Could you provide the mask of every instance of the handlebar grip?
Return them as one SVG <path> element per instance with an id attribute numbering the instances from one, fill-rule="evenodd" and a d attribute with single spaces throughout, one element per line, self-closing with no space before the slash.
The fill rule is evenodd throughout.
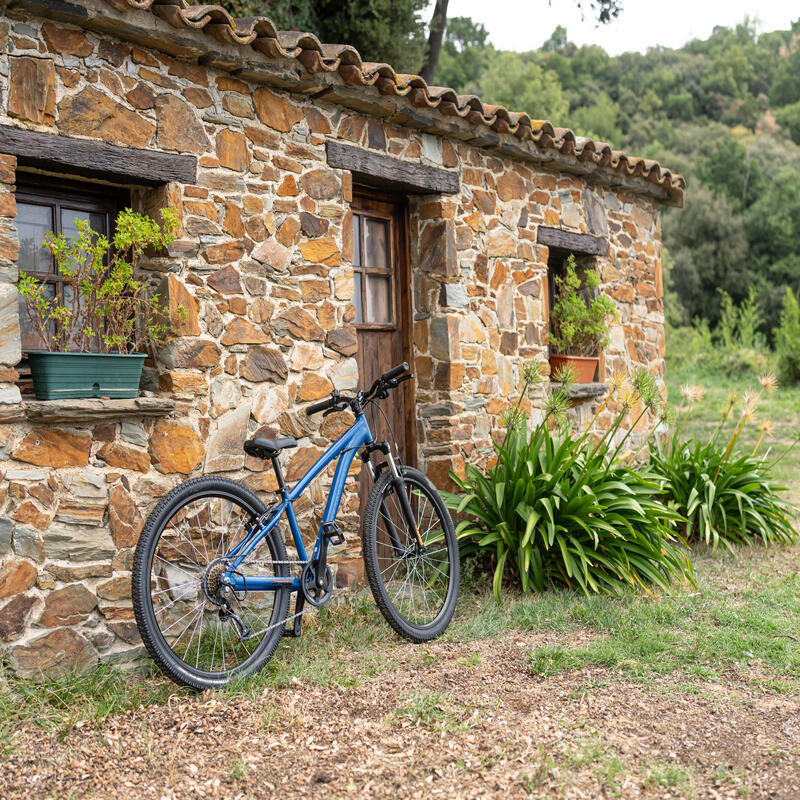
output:
<path id="1" fill-rule="evenodd" d="M 403 362 L 402 364 L 396 366 L 385 373 L 382 378 L 387 381 L 392 379 L 398 377 L 409 370 L 409 366 L 407 362 Z"/>
<path id="2" fill-rule="evenodd" d="M 305 410 L 306 415 L 310 416 L 319 412 L 324 411 L 332 407 L 336 404 L 337 400 L 336 398 L 331 397 L 318 402 L 307 407 Z"/>

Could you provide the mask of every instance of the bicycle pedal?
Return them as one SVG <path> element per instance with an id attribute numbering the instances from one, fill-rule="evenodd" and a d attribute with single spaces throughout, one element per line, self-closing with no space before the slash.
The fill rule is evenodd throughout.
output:
<path id="1" fill-rule="evenodd" d="M 323 534 L 330 544 L 337 546 L 343 544 L 345 540 L 344 534 L 335 522 L 331 522 L 323 524 Z"/>

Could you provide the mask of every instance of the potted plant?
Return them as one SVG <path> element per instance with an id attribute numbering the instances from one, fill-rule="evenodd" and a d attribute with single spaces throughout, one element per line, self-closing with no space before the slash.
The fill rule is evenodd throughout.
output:
<path id="1" fill-rule="evenodd" d="M 599 361 L 599 351 L 609 343 L 609 320 L 619 317 L 612 299 L 604 294 L 598 294 L 599 278 L 593 269 L 586 270 L 579 276 L 574 256 L 570 255 L 566 261 L 564 275 L 555 277 L 555 295 L 551 316 L 551 330 L 549 336 L 551 373 L 570 364 L 575 370 L 577 383 L 589 383 L 593 381 Z"/>
<path id="2" fill-rule="evenodd" d="M 168 314 L 158 294 L 149 294 L 146 285 L 136 277 L 139 260 L 145 251 L 165 249 L 174 241 L 178 225 L 174 210 L 163 209 L 159 222 L 126 208 L 118 216 L 112 240 L 91 230 L 88 221 L 76 221 L 77 236 L 70 238 L 47 233 L 44 245 L 51 253 L 51 269 L 57 268 L 60 276 L 67 278 L 63 296 L 48 297 L 46 284 L 21 271 L 18 288 L 25 301 L 27 313 L 45 349 L 28 352 L 36 400 L 95 397 L 136 398 L 147 347 L 153 348 L 167 338 L 172 329 Z"/>

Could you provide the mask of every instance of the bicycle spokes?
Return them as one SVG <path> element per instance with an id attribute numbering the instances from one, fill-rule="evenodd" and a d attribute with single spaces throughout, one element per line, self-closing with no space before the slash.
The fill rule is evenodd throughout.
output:
<path id="1" fill-rule="evenodd" d="M 150 595 L 156 623 L 167 646 L 186 665 L 208 673 L 226 672 L 237 667 L 252 657 L 262 637 L 273 625 L 274 592 L 223 592 L 222 577 L 227 568 L 226 553 L 247 535 L 253 523 L 253 514 L 233 500 L 221 497 L 197 498 L 181 508 L 166 522 L 153 554 L 150 575 Z M 274 577 L 277 573 L 267 536 L 239 567 L 252 577 Z"/>
<path id="2" fill-rule="evenodd" d="M 428 624 L 437 617 L 446 600 L 450 578 L 450 567 L 448 549 L 445 542 L 443 525 L 436 508 L 426 495 L 412 484 L 406 484 L 410 503 L 419 533 L 411 529 L 402 508 L 402 502 L 393 486 L 389 486 L 380 508 L 376 536 L 379 573 L 391 603 L 408 622 L 417 625 Z"/>

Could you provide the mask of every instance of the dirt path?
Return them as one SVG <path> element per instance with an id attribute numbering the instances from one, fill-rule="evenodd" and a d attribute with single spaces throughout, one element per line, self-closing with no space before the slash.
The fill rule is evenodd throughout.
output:
<path id="1" fill-rule="evenodd" d="M 226 700 L 210 695 L 174 698 L 170 703 L 109 718 L 99 728 L 86 724 L 59 738 L 32 727 L 15 739 L 15 751 L 0 762 L 0 797 L 178 798 L 365 797 L 373 798 L 424 797 L 468 798 L 498 797 L 631 798 L 800 798 L 800 706 L 796 699 L 741 685 L 703 684 L 702 695 L 682 689 L 679 677 L 645 687 L 620 681 L 602 670 L 580 670 L 549 678 L 534 677 L 527 668 L 527 652 L 536 645 L 558 642 L 575 645 L 575 636 L 518 635 L 479 642 L 391 646 L 396 669 L 347 689 L 296 684 L 285 690 L 266 690 L 260 701 Z"/>

